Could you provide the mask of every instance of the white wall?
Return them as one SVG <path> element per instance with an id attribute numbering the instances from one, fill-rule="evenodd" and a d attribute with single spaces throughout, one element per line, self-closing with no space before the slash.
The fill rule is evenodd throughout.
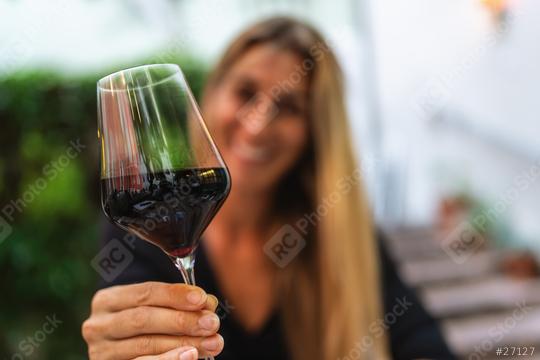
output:
<path id="1" fill-rule="evenodd" d="M 412 223 L 427 223 L 433 219 L 438 198 L 443 194 L 465 189 L 495 204 L 503 198 L 507 200 L 500 218 L 501 223 L 508 219 L 516 232 L 513 241 L 538 247 L 540 236 L 540 175 L 535 175 L 525 185 L 516 177 L 540 168 L 540 120 L 538 114 L 540 87 L 540 48 L 538 38 L 540 27 L 540 2 L 532 0 L 512 2 L 510 16 L 497 27 L 489 13 L 479 0 L 371 0 L 383 125 L 385 130 L 384 149 L 388 161 L 400 165 L 402 170 L 392 170 L 406 185 L 402 192 L 389 190 L 393 195 L 387 202 L 388 206 L 404 204 L 396 220 Z"/>

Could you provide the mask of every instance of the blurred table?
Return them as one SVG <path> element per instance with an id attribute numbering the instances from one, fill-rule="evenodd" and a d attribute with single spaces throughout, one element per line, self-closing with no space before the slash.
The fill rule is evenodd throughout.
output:
<path id="1" fill-rule="evenodd" d="M 540 359 L 540 279 L 519 280 L 506 276 L 499 271 L 499 261 L 505 255 L 505 251 L 483 250 L 472 255 L 462 264 L 457 264 L 444 251 L 437 240 L 436 232 L 431 227 L 400 227 L 385 230 L 387 244 L 390 252 L 397 264 L 404 281 L 416 288 L 427 310 L 440 321 L 444 335 L 453 351 L 464 358 L 504 359 L 513 359 L 509 356 L 496 356 L 495 352 L 498 346 L 536 346 L 534 356 L 515 356 L 516 359 Z"/>

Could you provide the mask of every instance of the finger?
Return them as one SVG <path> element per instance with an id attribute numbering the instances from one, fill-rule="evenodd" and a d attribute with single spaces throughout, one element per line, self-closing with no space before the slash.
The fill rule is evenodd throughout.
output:
<path id="1" fill-rule="evenodd" d="M 197 337 L 181 336 L 159 335 L 146 335 L 134 337 L 117 341 L 112 341 L 105 345 L 107 349 L 107 353 L 111 354 L 111 358 L 119 360 L 130 359 L 136 358 L 142 356 L 158 355 L 181 347 L 190 346 L 198 349 L 199 356 L 217 356 L 222 350 L 224 345 L 223 338 L 218 334 L 208 337 Z"/>
<path id="2" fill-rule="evenodd" d="M 193 336 L 209 336 L 213 335 L 218 331 L 220 323 L 219 317 L 214 313 L 208 310 L 198 311 L 180 311 L 167 308 L 143 306 L 124 310 L 120 312 L 106 314 L 101 317 L 101 327 L 107 334 L 107 338 L 112 339 L 123 339 L 146 334 L 184 335 Z"/>
<path id="3" fill-rule="evenodd" d="M 219 304 L 219 302 L 216 296 L 209 294 L 205 305 L 204 309 L 211 310 L 209 311 L 215 312 Z"/>
<path id="4" fill-rule="evenodd" d="M 139 306 L 153 306 L 166 307 L 181 310 L 201 310 L 207 302 L 208 296 L 204 290 L 198 287 L 184 284 L 171 284 L 156 282 L 147 282 L 139 284 L 116 286 L 98 291 L 95 295 L 92 301 L 92 313 L 109 312 L 115 312 Z"/>
<path id="5" fill-rule="evenodd" d="M 196 348 L 192 347 L 182 347 L 159 355 L 145 356 L 138 357 L 134 360 L 197 360 L 198 356 L 198 352 Z"/>

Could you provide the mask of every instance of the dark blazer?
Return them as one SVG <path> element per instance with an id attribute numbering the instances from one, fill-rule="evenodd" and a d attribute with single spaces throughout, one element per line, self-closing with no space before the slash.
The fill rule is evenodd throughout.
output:
<path id="1" fill-rule="evenodd" d="M 403 283 L 396 272 L 395 265 L 389 256 L 381 240 L 380 247 L 384 309 L 384 319 L 370 327 L 371 336 L 379 336 L 385 330 L 389 338 L 393 359 L 454 359 L 443 338 L 436 322 L 426 311 L 412 289 Z M 198 252 L 195 270 L 197 284 L 209 292 L 217 296 L 220 302 L 217 312 L 221 319 L 220 334 L 225 338 L 225 349 L 216 359 L 221 360 L 256 359 L 289 360 L 286 343 L 282 331 L 278 314 L 274 314 L 262 329 L 256 333 L 246 332 L 234 318 L 234 307 L 226 302 L 220 291 L 207 261 L 202 245 Z M 120 248 L 115 258 L 123 260 L 103 276 L 100 284 L 101 288 L 115 285 L 154 281 L 173 283 L 181 282 L 181 276 L 168 257 L 157 247 L 128 234 L 107 223 L 104 233 L 104 246 L 112 241 Z M 122 252 L 127 256 L 118 256 Z"/>

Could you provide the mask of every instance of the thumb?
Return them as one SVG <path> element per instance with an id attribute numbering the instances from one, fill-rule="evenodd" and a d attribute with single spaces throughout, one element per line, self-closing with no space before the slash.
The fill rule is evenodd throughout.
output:
<path id="1" fill-rule="evenodd" d="M 189 346 L 183 346 L 185 347 L 178 348 L 159 355 L 153 356 L 145 356 L 136 358 L 136 360 L 197 360 L 198 356 L 198 352 L 196 348 Z"/>

